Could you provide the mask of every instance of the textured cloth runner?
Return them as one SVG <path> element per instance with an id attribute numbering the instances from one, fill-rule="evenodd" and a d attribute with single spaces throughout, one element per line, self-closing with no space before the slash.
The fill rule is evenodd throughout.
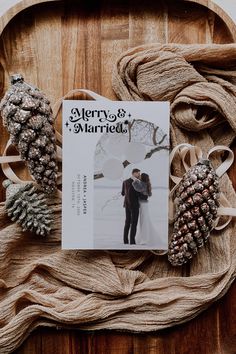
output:
<path id="1" fill-rule="evenodd" d="M 0 205 L 0 354 L 11 353 L 31 331 L 40 325 L 53 326 L 59 325 L 84 329 L 118 329 L 136 331 L 150 331 L 168 327 L 188 320 L 194 317 L 226 292 L 235 277 L 236 259 L 235 221 L 231 222 L 223 231 L 214 231 L 207 244 L 192 261 L 190 265 L 174 269 L 168 262 L 166 256 L 157 256 L 147 251 L 61 251 L 61 208 L 60 201 L 55 199 L 51 201 L 55 214 L 55 221 L 52 235 L 44 239 L 25 233 L 6 216 L 3 202 Z M 217 144 L 230 145 L 236 133 L 236 45 L 186 45 L 186 46 L 153 44 L 132 49 L 121 56 L 118 61 L 113 74 L 113 88 L 118 97 L 123 100 L 171 100 L 171 142 L 173 147 L 180 143 L 185 142 L 200 146 L 205 152 Z M 232 206 L 236 208 L 236 194 L 226 173 L 221 179 L 220 186 Z M 182 172 L 178 159 L 175 160 L 173 173 L 180 176 Z M 216 155 L 213 162 L 216 166 L 220 164 L 220 156 Z"/>

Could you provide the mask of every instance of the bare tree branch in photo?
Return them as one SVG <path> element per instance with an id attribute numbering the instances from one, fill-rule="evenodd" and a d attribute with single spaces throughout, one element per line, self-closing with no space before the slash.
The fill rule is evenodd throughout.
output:
<path id="1" fill-rule="evenodd" d="M 163 150 L 169 150 L 169 146 L 158 146 L 147 153 L 144 160 L 147 159 L 151 158 L 152 155 L 157 152 Z M 105 176 L 101 173 L 97 173 L 93 175 L 95 180 L 101 178 L 102 178 Z M 122 162 L 124 163 L 123 164 L 124 168 L 128 166 L 129 164 L 130 166 L 130 162 L 126 160 Z"/>
<path id="2" fill-rule="evenodd" d="M 131 142 L 132 135 L 131 131 L 134 123 L 135 121 L 134 119 L 132 122 L 128 122 L 128 130 L 129 138 L 129 142 Z"/>
<path id="3" fill-rule="evenodd" d="M 135 142 L 143 144 L 149 147 L 151 149 L 147 153 L 145 159 L 149 158 L 155 153 L 161 150 L 169 150 L 168 141 L 168 137 L 166 133 L 162 129 L 151 122 L 146 121 L 142 119 L 135 119 L 127 122 L 127 133 L 122 134 L 122 136 L 126 137 L 128 142 Z M 99 141 L 96 148 L 95 155 L 95 164 L 96 168 L 94 176 L 94 179 L 98 179 L 104 177 L 102 173 L 100 172 L 104 161 L 106 160 L 109 155 L 109 151 L 107 151 L 105 146 L 108 138 L 109 138 L 109 134 L 104 134 Z M 127 160 L 122 162 L 124 167 L 130 164 Z"/>

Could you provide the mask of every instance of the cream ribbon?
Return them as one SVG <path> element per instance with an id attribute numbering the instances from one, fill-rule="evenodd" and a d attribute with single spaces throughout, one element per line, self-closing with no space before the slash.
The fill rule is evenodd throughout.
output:
<path id="1" fill-rule="evenodd" d="M 175 147 L 172 151 L 170 155 L 170 171 L 174 159 L 178 153 L 179 157 L 186 172 L 193 166 L 201 159 L 203 158 L 203 154 L 200 147 L 191 145 L 191 144 L 184 143 Z M 236 208 L 232 208 L 230 204 L 224 194 L 220 191 L 220 199 L 219 197 L 220 206 L 217 211 L 218 215 L 214 229 L 221 230 L 227 226 L 231 221 L 233 216 L 236 216 Z M 210 160 L 210 156 L 215 152 L 223 151 L 227 151 L 228 155 L 226 159 L 216 168 L 215 172 L 219 178 L 223 176 L 225 172 L 229 169 L 232 164 L 234 160 L 234 156 L 233 151 L 229 148 L 222 145 L 218 145 L 209 150 L 205 158 Z M 172 224 L 174 220 L 175 206 L 175 202 L 174 195 L 177 188 L 182 179 L 182 177 L 170 174 L 170 178 L 174 184 L 174 186 L 171 190 L 169 194 L 169 220 Z M 221 216 L 228 216 L 227 220 L 222 225 L 220 222 Z M 186 159 L 189 154 L 188 162 Z"/>

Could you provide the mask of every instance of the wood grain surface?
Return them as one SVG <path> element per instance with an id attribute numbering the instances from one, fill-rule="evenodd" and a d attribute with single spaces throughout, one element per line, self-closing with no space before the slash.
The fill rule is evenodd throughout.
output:
<path id="1" fill-rule="evenodd" d="M 236 350 L 236 324 L 235 320 L 236 306 L 235 298 L 236 288 L 236 282 L 226 295 L 195 319 L 185 324 L 165 330 L 148 334 L 136 334 L 104 331 L 94 332 L 85 332 L 73 330 L 65 330 L 39 329 L 30 336 L 15 354 L 110 354 L 209 354 L 235 354 Z"/>
<path id="2" fill-rule="evenodd" d="M 9 11 L 0 20 L 0 97 L 8 87 L 9 75 L 21 71 L 27 81 L 39 86 L 47 95 L 52 103 L 73 88 L 88 88 L 112 99 L 115 99 L 111 84 L 112 69 L 117 57 L 128 48 L 146 43 L 158 42 L 165 43 L 171 42 L 182 43 L 230 43 L 236 41 L 236 27 L 227 15 L 215 5 L 208 0 L 188 1 L 169 1 L 134 0 L 72 1 L 62 1 L 24 0 Z M 62 353 L 96 353 L 117 353 L 121 354 L 132 353 L 142 354 L 151 353 L 182 354 L 186 353 L 227 354 L 236 353 L 236 325 L 234 317 L 235 312 L 236 288 L 235 283 L 226 296 L 191 322 L 171 329 L 147 335 L 110 332 L 106 331 L 89 333 L 72 330 L 64 330 L 40 329 L 31 335 L 16 353 L 22 354 L 37 353 L 53 354 Z M 0 146 L 1 154 L 9 136 L 0 124 L 1 137 Z M 234 164 L 229 173 L 236 188 L 236 168 Z M 16 171 L 22 175 L 26 173 L 22 163 Z M 4 200 L 4 193 L 0 189 L 0 200 Z M 4 177 L 0 174 L 0 183 Z"/>

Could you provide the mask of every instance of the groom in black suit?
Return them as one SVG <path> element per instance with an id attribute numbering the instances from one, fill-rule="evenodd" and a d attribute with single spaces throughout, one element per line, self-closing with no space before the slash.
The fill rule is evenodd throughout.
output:
<path id="1" fill-rule="evenodd" d="M 135 244 L 135 239 L 136 233 L 139 214 L 139 199 L 140 193 L 135 190 L 132 184 L 132 182 L 136 179 L 140 179 L 140 170 L 136 168 L 132 170 L 132 177 L 124 181 L 122 186 L 122 190 L 121 194 L 125 197 L 124 200 L 124 204 L 126 215 L 126 217 L 124 229 L 124 244 L 128 244 L 129 242 L 128 237 L 129 231 L 130 229 L 130 244 Z"/>

